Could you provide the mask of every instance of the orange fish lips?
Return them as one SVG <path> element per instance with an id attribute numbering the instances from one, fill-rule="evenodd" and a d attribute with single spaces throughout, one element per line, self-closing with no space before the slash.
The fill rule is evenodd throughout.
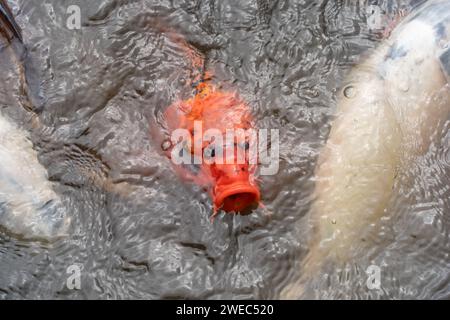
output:
<path id="1" fill-rule="evenodd" d="M 196 183 L 207 188 L 213 200 L 215 215 L 220 208 L 227 212 L 233 212 L 243 214 L 249 213 L 248 209 L 260 203 L 260 192 L 255 180 L 254 174 L 256 169 L 256 164 L 251 164 L 249 156 L 249 137 L 244 135 L 252 128 L 249 107 L 233 93 L 217 91 L 210 85 L 202 83 L 199 87 L 199 91 L 193 98 L 172 104 L 165 112 L 165 119 L 170 133 L 182 128 L 189 133 L 189 138 L 181 152 L 176 151 L 176 154 L 185 152 L 189 154 L 189 159 L 196 159 L 197 163 L 186 165 L 185 163 L 177 168 L 177 172 Z M 228 140 L 230 132 L 240 132 Z M 212 138 L 207 134 L 211 131 L 215 133 Z M 170 151 L 173 158 L 174 146 Z M 173 144 L 180 143 L 172 139 Z"/>
<path id="2" fill-rule="evenodd" d="M 227 212 L 236 212 L 243 213 L 245 209 L 249 208 L 253 205 L 258 204 L 260 200 L 260 191 L 255 185 L 244 180 L 238 180 L 230 184 L 220 185 L 222 184 L 217 184 L 214 191 L 214 203 L 215 209 L 221 208 Z"/>

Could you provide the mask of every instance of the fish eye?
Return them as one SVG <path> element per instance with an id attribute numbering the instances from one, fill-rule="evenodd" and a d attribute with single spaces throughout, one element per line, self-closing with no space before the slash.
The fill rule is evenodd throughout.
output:
<path id="1" fill-rule="evenodd" d="M 206 158 L 211 158 L 215 157 L 215 148 L 213 147 L 208 146 L 205 150 L 204 154 Z"/>
<path id="2" fill-rule="evenodd" d="M 241 149 L 248 150 L 249 150 L 249 142 L 247 141 L 245 142 L 240 142 L 238 145 Z M 235 142 L 235 147 L 237 144 Z"/>

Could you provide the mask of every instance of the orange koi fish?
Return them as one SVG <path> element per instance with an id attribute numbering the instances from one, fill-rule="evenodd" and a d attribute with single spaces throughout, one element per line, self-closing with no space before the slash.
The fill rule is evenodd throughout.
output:
<path id="1" fill-rule="evenodd" d="M 220 209 L 241 214 L 249 213 L 249 207 L 260 203 L 260 192 L 255 177 L 256 163 L 252 163 L 249 152 L 252 141 L 248 134 L 249 130 L 253 129 L 249 106 L 235 93 L 221 90 L 211 84 L 203 82 L 197 86 L 197 92 L 192 98 L 182 101 L 177 101 L 167 108 L 164 114 L 168 130 L 172 135 L 172 143 L 170 148 L 165 148 L 168 155 L 172 158 L 178 155 L 186 157 L 194 162 L 178 164 L 176 170 L 182 177 L 206 188 L 214 202 L 214 217 Z M 179 129 L 186 133 L 183 146 L 172 134 Z M 240 133 L 230 137 L 228 132 Z M 212 131 L 214 139 L 209 135 Z"/>

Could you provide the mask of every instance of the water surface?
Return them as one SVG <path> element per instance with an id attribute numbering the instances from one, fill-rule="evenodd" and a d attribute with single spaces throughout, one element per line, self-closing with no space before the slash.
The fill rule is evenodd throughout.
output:
<path id="1" fill-rule="evenodd" d="M 17 109 L 14 96 L 4 89 L 0 94 L 1 105 L 30 131 L 43 164 L 73 219 L 72 236 L 52 244 L 24 241 L 0 232 L 0 298 L 63 299 L 159 299 L 163 298 L 206 299 L 277 298 L 282 288 L 300 275 L 300 262 L 307 252 L 311 231 L 306 215 L 311 205 L 314 184 L 313 173 L 318 154 L 328 135 L 335 108 L 336 92 L 349 69 L 370 49 L 378 44 L 383 27 L 402 9 L 408 10 L 419 1 L 316 1 L 222 0 L 218 1 L 48 0 L 43 1 L 11 0 L 10 4 L 22 29 L 28 55 L 25 63 L 35 107 L 42 125 L 33 127 L 26 112 Z M 152 135 L 152 124 L 159 124 L 163 110 L 177 99 L 188 97 L 193 91 L 193 80 L 203 71 L 193 67 L 191 55 L 202 57 L 206 69 L 214 71 L 214 81 L 235 89 L 249 102 L 259 128 L 280 129 L 280 169 L 277 175 L 260 177 L 264 207 L 247 216 L 220 215 L 211 225 L 212 202 L 197 186 L 181 183 Z M 414 185 L 405 186 L 392 201 L 371 246 L 362 249 L 357 260 L 349 262 L 347 269 L 333 269 L 327 274 L 316 274 L 305 298 L 448 298 L 450 294 L 449 238 L 450 174 L 449 122 L 442 137 L 411 169 Z M 381 290 L 368 290 L 366 268 L 373 263 L 382 268 Z M 71 30 L 66 27 L 67 7 L 74 4 L 81 8 L 82 30 Z M 68 267 L 74 264 L 82 267 L 81 290 L 69 290 L 66 285 Z M 1 76 L 14 83 L 13 71 L 3 67 Z"/>

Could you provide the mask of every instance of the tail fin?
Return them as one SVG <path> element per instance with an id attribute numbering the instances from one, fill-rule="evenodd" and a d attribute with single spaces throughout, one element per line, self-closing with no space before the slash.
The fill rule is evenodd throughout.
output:
<path id="1" fill-rule="evenodd" d="M 9 40 L 10 40 L 15 37 L 19 39 L 22 43 L 22 36 L 20 27 L 17 24 L 14 19 L 14 17 L 6 1 L 7 0 L 0 0 L 0 32 L 4 34 L 7 38 Z"/>

